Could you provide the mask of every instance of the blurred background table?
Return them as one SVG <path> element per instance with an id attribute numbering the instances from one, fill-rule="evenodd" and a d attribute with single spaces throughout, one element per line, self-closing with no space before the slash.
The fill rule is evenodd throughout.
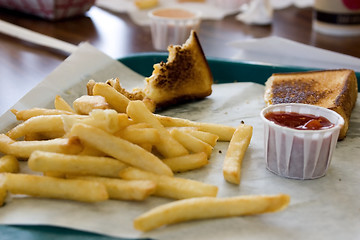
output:
<path id="1" fill-rule="evenodd" d="M 87 41 L 105 53 L 114 58 L 120 58 L 132 54 L 142 52 L 154 52 L 155 50 L 152 46 L 150 28 L 136 25 L 127 14 L 113 12 L 94 6 L 83 16 L 52 22 L 32 16 L 0 8 L 0 19 L 37 32 L 77 45 L 82 42 Z M 317 33 L 312 30 L 312 8 L 303 8 L 290 7 L 285 9 L 275 11 L 272 25 L 264 26 L 253 26 L 244 24 L 236 20 L 233 14 L 220 21 L 210 20 L 203 20 L 198 33 L 205 54 L 209 57 L 231 58 L 234 54 L 234 49 L 225 45 L 227 42 L 236 40 L 277 36 L 285 38 L 309 45 L 353 56 L 360 57 L 360 36 L 354 37 L 340 37 L 328 36 Z M 69 54 L 33 44 L 6 35 L 0 34 L 0 86 L 0 114 L 10 107 L 22 96 L 56 68 Z"/>

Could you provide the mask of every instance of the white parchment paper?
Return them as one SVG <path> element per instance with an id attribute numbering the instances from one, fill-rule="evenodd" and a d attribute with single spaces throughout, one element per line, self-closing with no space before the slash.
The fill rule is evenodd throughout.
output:
<path id="1" fill-rule="evenodd" d="M 347 138 L 338 144 L 329 171 L 325 177 L 315 180 L 304 181 L 285 179 L 266 171 L 263 156 L 263 129 L 259 114 L 264 105 L 263 98 L 264 85 L 244 82 L 228 84 L 213 85 L 213 95 L 201 101 L 180 106 L 167 110 L 161 114 L 186 118 L 191 120 L 224 124 L 236 126 L 242 121 L 254 127 L 253 137 L 242 164 L 241 184 L 237 186 L 226 182 L 222 175 L 222 163 L 229 143 L 220 142 L 216 145 L 208 165 L 201 169 L 177 175 L 179 177 L 194 179 L 219 186 L 218 197 L 226 197 L 253 194 L 270 194 L 285 193 L 291 195 L 291 202 L 288 208 L 281 212 L 262 215 L 211 220 L 194 221 L 165 227 L 146 233 L 141 233 L 133 228 L 133 219 L 155 206 L 173 201 L 165 198 L 151 197 L 143 202 L 116 201 L 112 200 L 93 204 L 61 200 L 39 199 L 28 197 L 14 197 L 7 202 L 5 206 L 0 208 L 0 224 L 54 225 L 95 232 L 113 236 L 130 238 L 181 239 L 330 239 L 357 239 L 360 235 L 360 220 L 359 216 L 360 204 L 358 197 L 360 193 L 360 160 L 360 109 L 358 101 L 353 113 Z M 85 84 L 90 77 L 98 81 L 118 76 L 125 87 L 143 86 L 143 78 L 87 44 L 83 44 L 37 87 L 26 95 L 14 107 L 20 110 L 36 106 L 51 106 L 56 93 L 71 101 L 79 94 L 85 93 Z M 2 132 L 15 123 L 14 117 L 7 111 L 0 119 L 0 128 Z"/>

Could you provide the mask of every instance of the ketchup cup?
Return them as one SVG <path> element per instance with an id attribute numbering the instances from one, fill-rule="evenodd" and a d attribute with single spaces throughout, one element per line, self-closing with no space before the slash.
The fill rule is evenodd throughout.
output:
<path id="1" fill-rule="evenodd" d="M 325 175 L 330 164 L 333 153 L 336 146 L 340 130 L 344 123 L 344 119 L 336 112 L 325 108 L 306 104 L 290 103 L 288 104 L 278 104 L 269 106 L 262 110 L 260 115 L 264 124 L 264 153 L 267 169 L 280 176 L 288 178 L 305 180 L 306 179 L 315 179 Z M 282 124 L 268 119 L 269 113 L 293 113 L 293 115 L 308 115 L 316 117 L 323 117 L 331 122 L 332 126 L 324 129 L 312 130 L 302 128 L 297 129 L 292 126 L 282 126 L 290 123 L 289 119 Z"/>

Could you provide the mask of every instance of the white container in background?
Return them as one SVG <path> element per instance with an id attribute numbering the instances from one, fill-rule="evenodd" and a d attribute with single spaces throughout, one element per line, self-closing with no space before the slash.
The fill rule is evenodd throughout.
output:
<path id="1" fill-rule="evenodd" d="M 198 30 L 201 20 L 201 13 L 193 11 L 187 9 L 177 8 L 160 8 L 149 12 L 149 16 L 151 20 L 151 29 L 152 39 L 153 45 L 156 50 L 166 50 L 169 45 L 179 45 L 183 44 L 187 40 L 190 35 L 191 30 Z"/>
<path id="2" fill-rule="evenodd" d="M 221 8 L 226 9 L 238 10 L 241 6 L 250 2 L 252 0 L 210 0 L 210 2 L 216 6 Z"/>
<path id="3" fill-rule="evenodd" d="M 342 36 L 349 36 L 360 35 L 360 0 L 315 0 L 314 4 L 313 19 L 313 29 L 317 32 L 329 35 Z"/>
<path id="4" fill-rule="evenodd" d="M 333 152 L 337 143 L 340 130 L 344 123 L 344 119 L 334 111 L 321 107 L 305 104 L 290 103 L 288 104 L 280 104 L 272 105 L 262 110 L 260 115 L 264 124 L 264 153 L 267 169 L 280 176 L 288 178 L 305 180 L 306 179 L 315 179 L 325 175 L 330 164 Z M 334 125 L 328 128 L 317 130 L 311 130 L 297 129 L 281 125 L 266 118 L 267 114 L 272 112 L 287 113 L 294 113 L 305 114 L 324 117 Z M 283 120 L 288 124 L 290 120 Z"/>

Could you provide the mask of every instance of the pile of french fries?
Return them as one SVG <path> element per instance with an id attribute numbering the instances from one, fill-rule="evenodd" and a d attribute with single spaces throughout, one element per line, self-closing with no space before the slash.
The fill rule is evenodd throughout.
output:
<path id="1" fill-rule="evenodd" d="M 134 228 L 143 231 L 148 231 L 161 226 L 178 222 L 196 219 L 226 217 L 273 212 L 285 208 L 289 202 L 289 196 L 282 194 L 271 196 L 247 196 L 227 198 L 217 198 L 218 187 L 204 182 L 177 177 L 176 173 L 198 169 L 208 164 L 214 147 L 217 141 L 229 141 L 229 147 L 224 160 L 223 173 L 225 180 L 236 185 L 240 183 L 241 163 L 252 137 L 252 126 L 241 123 L 237 128 L 218 124 L 201 123 L 178 118 L 163 116 L 153 113 L 154 108 L 149 101 L 130 99 L 106 83 L 92 81 L 87 87 L 89 95 L 81 96 L 70 105 L 60 95 L 54 98 L 54 109 L 36 108 L 12 111 L 19 123 L 5 134 L 0 134 L 0 151 L 3 155 L 0 159 L 0 204 L 3 205 L 8 193 L 27 195 L 35 197 L 64 199 L 87 202 L 97 202 L 109 199 L 143 201 L 151 195 L 174 199 L 175 201 L 153 209 L 134 220 Z M 19 172 L 19 160 L 26 161 L 33 174 L 27 174 Z"/>

